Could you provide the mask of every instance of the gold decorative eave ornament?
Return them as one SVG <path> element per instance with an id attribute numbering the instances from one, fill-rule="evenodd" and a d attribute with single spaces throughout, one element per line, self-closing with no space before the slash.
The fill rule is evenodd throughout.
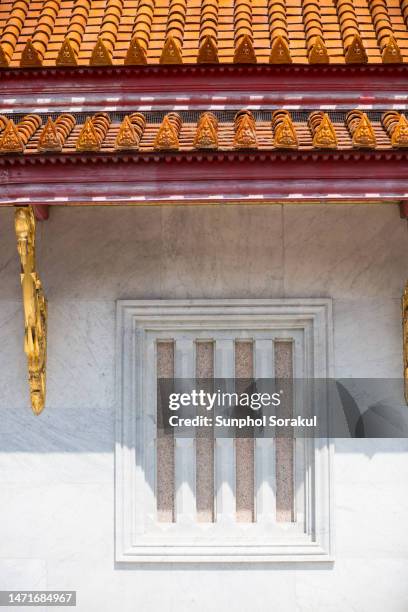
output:
<path id="1" fill-rule="evenodd" d="M 34 414 L 39 415 L 44 408 L 46 391 L 46 360 L 47 338 L 47 304 L 40 279 L 36 270 L 35 244 L 36 232 L 36 222 L 32 207 L 18 207 L 15 213 L 15 227 L 17 242 L 17 248 L 21 263 L 21 281 L 23 300 L 25 330 L 24 343 L 24 350 L 27 356 L 28 364 L 28 373 L 31 403 Z"/>

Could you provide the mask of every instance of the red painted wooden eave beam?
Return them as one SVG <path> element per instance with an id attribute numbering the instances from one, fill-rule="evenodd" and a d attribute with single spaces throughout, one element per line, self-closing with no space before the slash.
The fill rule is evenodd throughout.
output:
<path id="1" fill-rule="evenodd" d="M 310 200 L 348 201 L 354 199 L 366 201 L 408 201 L 408 151 L 319 151 L 279 152 L 275 151 L 154 154 L 133 154 L 112 155 L 102 154 L 51 156 L 32 156 L 0 158 L 0 205 L 11 205 L 20 202 L 37 206 L 37 216 L 47 216 L 46 205 L 59 205 L 81 203 L 97 205 L 159 201 L 170 203 L 178 199 L 187 203 L 196 201 L 221 202 L 257 199 L 265 201 Z M 406 212 L 406 204 L 402 210 Z"/>
<path id="2" fill-rule="evenodd" d="M 0 112 L 19 109 L 24 113 L 33 108 L 51 112 L 78 104 L 83 110 L 109 107 L 113 110 L 124 110 L 147 104 L 152 108 L 173 106 L 193 108 L 204 108 L 212 105 L 241 107 L 246 105 L 271 106 L 292 105 L 301 108 L 318 108 L 321 104 L 336 108 L 359 105 L 379 105 L 385 108 L 406 104 L 407 92 L 408 64 L 378 64 L 356 65 L 333 64 L 323 65 L 275 65 L 265 64 L 245 65 L 223 64 L 216 65 L 186 64 L 178 65 L 89 67 L 65 68 L 0 69 Z"/>

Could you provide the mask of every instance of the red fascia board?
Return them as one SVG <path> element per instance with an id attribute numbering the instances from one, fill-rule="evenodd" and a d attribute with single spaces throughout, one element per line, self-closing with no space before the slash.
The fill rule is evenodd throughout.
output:
<path id="1" fill-rule="evenodd" d="M 180 200 L 187 202 L 202 201 L 233 201 L 249 199 L 270 201 L 319 199 L 337 201 L 354 200 L 408 200 L 408 151 L 350 151 L 344 152 L 252 152 L 127 155 L 108 156 L 103 154 L 52 156 L 32 156 L 0 158 L 0 205 L 27 204 L 59 205 L 81 203 L 95 205 L 129 203 L 170 202 Z"/>
<path id="2" fill-rule="evenodd" d="M 27 112 L 33 109 L 54 112 L 72 109 L 95 109 L 128 110 L 143 106 L 147 108 L 188 108 L 257 106 L 263 108 L 271 106 L 292 106 L 298 108 L 317 108 L 322 105 L 337 108 L 353 107 L 358 105 L 387 108 L 399 106 L 403 108 L 407 101 L 408 64 L 326 65 L 271 65 L 267 64 L 245 65 L 224 64 L 212 65 L 189 64 L 180 66 L 133 66 L 58 68 L 0 69 L 0 112 Z"/>

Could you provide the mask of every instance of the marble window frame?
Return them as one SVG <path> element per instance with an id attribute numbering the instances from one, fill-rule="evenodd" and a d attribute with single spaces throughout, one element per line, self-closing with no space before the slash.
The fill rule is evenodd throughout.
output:
<path id="1" fill-rule="evenodd" d="M 142 396 L 140 370 L 143 357 L 143 337 L 149 330 L 184 330 L 199 325 L 209 326 L 236 325 L 249 330 L 265 322 L 275 329 L 303 330 L 308 340 L 308 358 L 310 365 L 310 374 L 318 379 L 333 376 L 333 342 L 332 301 L 327 299 L 211 300 L 121 300 L 117 302 L 116 393 L 115 494 L 115 554 L 117 562 L 302 562 L 322 562 L 333 561 L 333 526 L 332 491 L 333 445 L 331 439 L 318 439 L 311 443 L 309 449 L 313 456 L 315 475 L 313 486 L 307 486 L 306 510 L 310 527 L 309 538 L 300 537 L 265 545 L 260 538 L 256 544 L 242 545 L 239 539 L 228 545 L 212 537 L 207 542 L 169 541 L 146 542 L 136 527 L 136 515 L 143 511 L 143 502 L 135 497 L 137 479 L 135 467 L 136 448 L 140 441 L 140 434 L 137 430 L 136 408 Z"/>

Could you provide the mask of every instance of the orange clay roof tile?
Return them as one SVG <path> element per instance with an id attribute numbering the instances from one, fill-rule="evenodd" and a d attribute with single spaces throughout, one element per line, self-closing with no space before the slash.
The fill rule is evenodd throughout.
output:
<path id="1" fill-rule="evenodd" d="M 408 62 L 408 0 L 8 0 L 0 2 L 0 67 L 65 65 L 162 63 L 230 62 L 287 63 Z"/>
<path id="2" fill-rule="evenodd" d="M 121 150 L 138 151 L 142 153 L 155 155 L 155 151 L 169 151 L 176 150 L 187 153 L 199 149 L 209 149 L 221 151 L 232 151 L 236 149 L 264 150 L 295 149 L 312 152 L 317 149 L 336 149 L 340 151 L 348 151 L 358 148 L 381 150 L 408 148 L 408 122 L 405 115 L 393 110 L 382 113 L 375 112 L 367 114 L 359 110 L 326 113 L 322 111 L 304 112 L 289 112 L 284 109 L 251 112 L 245 109 L 237 112 L 208 112 L 188 114 L 170 112 L 166 115 L 156 110 L 147 115 L 136 111 L 128 115 L 117 113 L 112 117 L 105 113 L 97 113 L 92 116 L 76 115 L 64 113 L 52 118 L 31 114 L 14 121 L 0 114 L 0 155 L 51 155 L 78 154 L 82 152 L 99 152 L 112 155 Z"/>

